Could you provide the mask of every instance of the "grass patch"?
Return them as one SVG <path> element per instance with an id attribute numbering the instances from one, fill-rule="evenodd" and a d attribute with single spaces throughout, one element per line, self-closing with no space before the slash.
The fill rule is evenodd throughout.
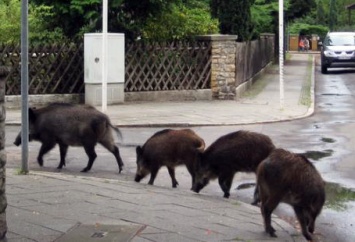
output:
<path id="1" fill-rule="evenodd" d="M 302 85 L 301 95 L 300 96 L 299 103 L 301 104 L 309 107 L 311 104 L 311 93 L 312 75 L 312 62 L 313 58 L 312 55 L 308 55 L 307 73 L 307 77 L 304 81 Z"/>
<path id="2" fill-rule="evenodd" d="M 331 156 L 333 154 L 333 150 L 331 150 L 327 149 L 329 150 L 319 151 L 306 151 L 303 155 L 310 159 L 312 159 L 316 161 L 317 161 L 323 158 Z"/>
<path id="3" fill-rule="evenodd" d="M 325 190 L 326 188 L 326 195 L 327 199 L 325 203 L 325 207 L 329 208 L 336 211 L 343 211 L 347 209 L 347 205 L 346 203 L 351 201 L 355 201 L 355 192 L 350 189 L 344 188 L 339 185 L 340 184 L 332 183 L 326 183 Z"/>
<path id="4" fill-rule="evenodd" d="M 244 92 L 241 96 L 243 98 L 250 98 L 250 99 L 254 98 L 259 94 L 260 94 L 265 87 L 266 87 L 267 83 L 265 79 L 266 78 L 261 77 L 261 78 L 256 81 L 256 82 L 252 84 L 250 88 Z"/>
<path id="5" fill-rule="evenodd" d="M 16 175 L 27 175 L 28 173 L 28 172 L 23 170 L 19 168 L 17 168 L 15 172 Z"/>

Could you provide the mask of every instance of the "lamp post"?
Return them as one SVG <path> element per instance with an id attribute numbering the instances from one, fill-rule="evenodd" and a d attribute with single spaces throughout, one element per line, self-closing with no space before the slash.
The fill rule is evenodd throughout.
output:
<path id="1" fill-rule="evenodd" d="M 22 150 L 22 162 L 21 173 L 28 173 L 29 169 L 28 166 L 28 130 L 29 126 L 28 121 L 28 0 L 22 0 L 21 13 L 21 97 L 22 101 L 21 112 L 21 122 L 22 126 L 21 130 Z"/>
<path id="2" fill-rule="evenodd" d="M 107 39 L 108 19 L 108 0 L 103 0 L 102 23 L 102 112 L 106 113 L 107 109 L 107 75 L 108 71 L 107 54 L 107 47 L 108 43 Z"/>
<path id="3" fill-rule="evenodd" d="M 284 69 L 283 71 L 284 65 L 284 10 L 283 0 L 279 0 L 279 74 L 280 94 L 280 109 L 283 109 L 284 107 Z"/>

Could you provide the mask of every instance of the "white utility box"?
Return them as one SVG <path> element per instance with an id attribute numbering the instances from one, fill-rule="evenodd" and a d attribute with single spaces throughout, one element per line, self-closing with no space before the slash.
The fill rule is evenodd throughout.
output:
<path id="1" fill-rule="evenodd" d="M 85 99 L 85 103 L 96 106 L 102 105 L 102 85 L 103 81 L 102 72 L 103 65 L 102 64 L 102 33 L 88 33 L 84 35 L 84 65 Z M 125 45 L 124 34 L 108 33 L 107 36 L 107 52 L 106 56 L 107 60 L 107 105 L 115 104 L 124 102 L 124 89 L 125 67 Z"/>

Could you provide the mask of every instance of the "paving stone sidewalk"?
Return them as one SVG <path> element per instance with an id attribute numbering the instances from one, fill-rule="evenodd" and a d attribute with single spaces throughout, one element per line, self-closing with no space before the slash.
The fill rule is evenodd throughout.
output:
<path id="1" fill-rule="evenodd" d="M 42 242 L 57 241 L 63 242 L 80 241 L 132 241 L 136 242 L 155 241 L 161 242 L 172 241 L 304 241 L 300 232 L 284 221 L 274 216 L 273 222 L 278 238 L 271 238 L 265 233 L 259 208 L 233 199 L 225 199 L 204 194 L 196 194 L 188 190 L 146 185 L 129 180 L 109 179 L 43 171 L 31 171 L 29 175 L 19 175 L 16 168 L 6 168 L 6 193 L 8 201 L 7 213 L 8 233 L 8 241 L 38 241 Z M 292 54 L 291 58 L 285 66 L 285 93 L 284 106 L 280 109 L 279 82 L 278 72 L 274 69 L 264 74 L 260 81 L 264 86 L 260 91 L 236 101 L 211 101 L 148 103 L 131 103 L 109 106 L 107 112 L 113 124 L 119 126 L 187 126 L 210 125 L 230 125 L 281 121 L 307 117 L 314 112 L 314 81 L 313 70 L 310 66 L 310 55 L 300 54 Z M 20 125 L 21 110 L 8 109 L 6 116 L 6 124 Z"/>

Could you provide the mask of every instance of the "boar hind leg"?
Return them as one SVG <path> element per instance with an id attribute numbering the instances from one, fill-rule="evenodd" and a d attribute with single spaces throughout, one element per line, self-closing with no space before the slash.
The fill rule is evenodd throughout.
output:
<path id="1" fill-rule="evenodd" d="M 122 160 L 120 156 L 119 148 L 115 145 L 114 146 L 113 140 L 109 142 L 107 142 L 101 141 L 100 144 L 102 145 L 114 155 L 116 159 L 119 168 L 119 172 L 120 174 L 124 165 Z"/>
<path id="2" fill-rule="evenodd" d="M 175 175 L 175 171 L 174 167 L 167 167 L 169 174 L 172 180 L 172 187 L 174 188 L 178 187 L 176 186 L 179 185 L 176 179 Z"/>
<path id="3" fill-rule="evenodd" d="M 250 204 L 254 205 L 257 205 L 260 201 L 259 193 L 257 183 L 254 191 L 253 200 L 254 201 Z"/>
<path id="4" fill-rule="evenodd" d="M 230 194 L 230 190 L 232 183 L 234 175 L 233 173 L 229 174 L 225 173 L 221 174 L 220 174 L 218 179 L 219 183 L 219 184 L 221 188 L 224 193 L 224 197 L 227 198 L 229 198 Z"/>
<path id="5" fill-rule="evenodd" d="M 91 170 L 93 164 L 95 159 L 96 159 L 97 155 L 94 148 L 96 146 L 92 145 L 89 145 L 91 146 L 85 145 L 87 146 L 84 146 L 85 151 L 89 158 L 89 160 L 87 165 L 88 166 L 84 168 L 81 172 L 86 172 L 90 170 Z"/>
<path id="6" fill-rule="evenodd" d="M 279 203 L 281 199 L 279 197 L 275 196 L 269 196 L 271 197 L 263 198 L 262 199 L 261 210 L 263 218 L 264 218 L 265 231 L 270 234 L 271 237 L 277 237 L 275 233 L 276 230 L 272 227 L 271 222 L 271 215 L 272 213 Z"/>
<path id="7" fill-rule="evenodd" d="M 43 156 L 47 153 L 52 149 L 53 149 L 56 143 L 54 142 L 43 142 L 38 155 L 37 160 L 40 166 L 43 166 Z"/>
<path id="8" fill-rule="evenodd" d="M 309 241 L 312 241 L 312 236 L 309 231 L 308 229 L 310 224 L 314 223 L 308 215 L 307 211 L 300 207 L 294 206 L 294 210 L 299 221 L 301 226 L 303 236 Z"/>
<path id="9" fill-rule="evenodd" d="M 62 167 L 66 165 L 65 160 L 68 148 L 68 145 L 63 144 L 59 144 L 60 152 L 60 163 L 58 167 L 56 168 L 58 169 L 62 169 Z"/>

